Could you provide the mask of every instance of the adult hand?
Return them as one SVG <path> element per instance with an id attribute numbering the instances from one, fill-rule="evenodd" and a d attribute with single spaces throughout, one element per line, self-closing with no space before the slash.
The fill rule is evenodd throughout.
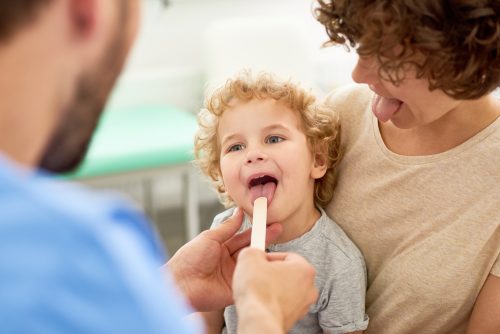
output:
<path id="1" fill-rule="evenodd" d="M 317 300 L 318 292 L 314 284 L 315 270 L 306 260 L 297 254 L 289 253 L 274 253 L 268 254 L 256 249 L 247 248 L 241 251 L 233 278 L 233 289 L 235 302 L 239 317 L 238 324 L 238 333 L 261 333 L 266 332 L 283 333 L 289 330 L 295 323 L 307 313 L 309 306 Z"/>
<path id="2" fill-rule="evenodd" d="M 243 211 L 238 209 L 231 217 L 215 229 L 205 231 L 179 249 L 166 265 L 171 272 L 178 285 L 196 311 L 210 311 L 220 309 L 233 303 L 232 282 L 237 257 L 241 249 L 249 245 L 251 234 L 250 229 L 240 234 L 236 234 L 241 226 L 243 219 Z M 266 242 L 273 242 L 282 231 L 281 224 L 272 224 L 267 227 Z"/>

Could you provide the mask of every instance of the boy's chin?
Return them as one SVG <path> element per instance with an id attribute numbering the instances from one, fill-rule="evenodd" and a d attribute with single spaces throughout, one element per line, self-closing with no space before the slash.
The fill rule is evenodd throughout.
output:
<path id="1" fill-rule="evenodd" d="M 266 221 L 267 225 L 274 223 L 279 221 L 279 214 L 276 213 L 272 211 L 272 210 L 269 206 L 267 209 L 267 219 Z M 249 209 L 251 210 L 244 209 L 245 215 L 249 217 L 253 218 L 253 206 Z"/>

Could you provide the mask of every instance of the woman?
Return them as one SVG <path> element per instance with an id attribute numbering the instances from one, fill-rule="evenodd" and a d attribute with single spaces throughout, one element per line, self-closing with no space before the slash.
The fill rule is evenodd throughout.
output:
<path id="1" fill-rule="evenodd" d="M 345 154 L 339 169 L 339 179 L 335 195 L 327 211 L 364 253 L 368 271 L 367 312 L 371 319 L 366 333 L 500 333 L 500 103 L 492 95 L 500 81 L 500 1 L 485 1 L 403 0 L 399 1 L 319 0 L 315 16 L 326 28 L 331 43 L 347 44 L 357 50 L 359 60 L 353 72 L 353 79 L 368 86 L 353 87 L 336 92 L 330 98 L 332 108 L 340 113 Z"/>

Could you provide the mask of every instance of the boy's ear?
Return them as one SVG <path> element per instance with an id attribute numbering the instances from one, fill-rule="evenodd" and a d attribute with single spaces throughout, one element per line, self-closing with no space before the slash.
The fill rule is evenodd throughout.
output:
<path id="1" fill-rule="evenodd" d="M 313 157 L 313 164 L 311 172 L 311 177 L 314 179 L 318 179 L 322 178 L 325 174 L 327 170 L 328 164 L 327 153 L 323 151 L 325 150 L 319 149 L 317 149 Z"/>

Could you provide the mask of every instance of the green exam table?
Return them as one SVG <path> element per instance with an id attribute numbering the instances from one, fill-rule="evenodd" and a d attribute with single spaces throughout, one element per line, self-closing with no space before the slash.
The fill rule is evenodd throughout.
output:
<path id="1" fill-rule="evenodd" d="M 89 184 L 118 184 L 124 180 L 128 182 L 140 182 L 142 188 L 144 207 L 147 214 L 154 220 L 155 214 L 153 179 L 168 171 L 177 170 L 182 176 L 183 202 L 186 220 L 187 240 L 191 239 L 199 233 L 198 195 L 197 184 L 197 177 L 190 162 L 193 160 L 193 140 L 197 125 L 195 115 L 173 107 L 157 106 L 110 109 L 105 111 L 90 145 L 87 155 L 83 163 L 74 173 L 66 175 L 65 178 Z"/>

